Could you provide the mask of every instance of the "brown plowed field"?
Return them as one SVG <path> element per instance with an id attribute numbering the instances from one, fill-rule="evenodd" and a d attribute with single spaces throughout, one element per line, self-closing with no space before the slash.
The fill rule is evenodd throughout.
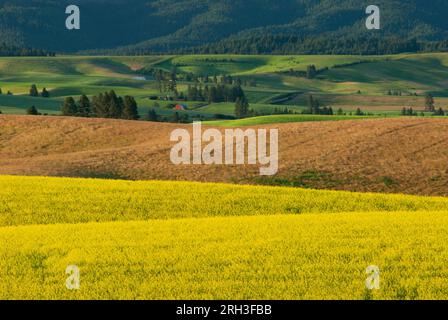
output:
<path id="1" fill-rule="evenodd" d="M 176 166 L 171 163 L 169 157 L 173 143 L 169 141 L 171 131 L 176 128 L 192 126 L 184 125 L 114 120 L 54 117 L 12 116 L 0 115 L 0 174 L 93 177 L 121 179 L 142 179 L 189 180 L 239 183 L 254 183 L 343 190 L 418 194 L 427 195 L 448 195 L 448 120 L 425 118 L 402 118 L 354 121 L 312 122 L 263 126 L 270 128 L 278 128 L 280 137 L 279 172 L 277 176 L 260 178 L 257 166 Z"/>

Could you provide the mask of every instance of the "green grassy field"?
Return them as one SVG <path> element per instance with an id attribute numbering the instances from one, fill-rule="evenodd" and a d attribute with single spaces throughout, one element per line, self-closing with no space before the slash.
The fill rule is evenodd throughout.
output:
<path id="1" fill-rule="evenodd" d="M 203 112 L 211 114 L 215 114 L 234 115 L 235 109 L 235 103 L 230 103 L 224 102 L 222 103 L 213 103 L 199 108 L 196 110 Z M 287 108 L 293 112 L 301 112 L 305 108 L 292 105 L 282 105 L 262 104 L 254 103 L 250 104 L 250 108 L 259 113 L 264 114 L 274 113 L 275 110 L 283 110 Z"/>
<path id="2" fill-rule="evenodd" d="M 373 119 L 376 117 L 368 116 L 337 116 L 315 115 L 273 115 L 269 116 L 264 116 L 241 119 L 233 120 L 213 121 L 209 121 L 204 124 L 219 126 L 251 126 L 267 124 L 283 123 L 304 122 L 327 121 L 357 120 L 369 119 Z"/>
<path id="3" fill-rule="evenodd" d="M 306 190 L 301 189 L 173 182 L 138 182 L 105 180 L 2 176 L 0 180 L 0 299 L 443 299 L 448 297 L 448 276 L 445 264 L 448 254 L 446 227 L 448 223 L 448 200 L 443 198 Z M 365 289 L 366 267 L 374 264 L 381 269 L 380 290 L 370 291 Z M 80 271 L 80 289 L 73 291 L 65 289 L 67 265 L 76 265 Z"/>
<path id="4" fill-rule="evenodd" d="M 279 107 L 287 107 L 294 110 L 302 110 L 307 104 L 308 94 L 312 94 L 320 100 L 321 104 L 343 109 L 348 112 L 360 107 L 363 111 L 376 114 L 398 114 L 403 107 L 411 107 L 420 111 L 424 106 L 424 94 L 429 91 L 435 96 L 437 107 L 445 108 L 448 104 L 448 93 L 445 80 L 448 76 L 448 54 L 417 54 L 386 56 L 260 56 L 217 55 L 116 57 L 63 56 L 59 57 L 13 58 L 0 58 L 0 87 L 4 93 L 11 91 L 15 96 L 0 95 L 0 110 L 5 113 L 16 113 L 23 114 L 28 107 L 35 105 L 43 113 L 56 114 L 64 97 L 85 94 L 89 96 L 113 89 L 120 95 L 131 95 L 137 98 L 142 116 L 153 107 L 154 102 L 148 99 L 152 95 L 160 95 L 156 82 L 149 77 L 145 80 L 138 80 L 139 69 L 160 68 L 169 71 L 175 66 L 180 73 L 192 72 L 197 75 L 229 75 L 256 82 L 256 86 L 243 87 L 253 108 L 261 113 L 268 113 Z M 186 102 L 191 110 L 207 118 L 217 114 L 233 115 L 234 111 L 233 103 L 210 104 L 198 101 Z M 304 71 L 312 63 L 319 69 L 328 68 L 313 79 L 309 79 L 295 75 L 291 71 Z M 31 84 L 36 84 L 40 90 L 45 87 L 51 91 L 51 99 L 27 97 Z M 158 101 L 161 108 L 156 110 L 161 114 L 173 114 L 165 108 L 168 102 Z M 177 88 L 181 92 L 186 92 L 189 83 L 180 81 Z M 401 96 L 388 95 L 389 91 L 400 92 Z M 278 100 L 284 96 L 289 98 Z"/>
<path id="5" fill-rule="evenodd" d="M 309 64 L 315 64 L 318 69 L 337 65 L 369 60 L 382 60 L 387 59 L 382 57 L 366 56 L 363 57 L 342 55 L 338 56 L 315 55 L 311 56 L 304 55 L 298 56 L 268 56 L 246 55 L 186 55 L 188 56 L 171 57 L 156 65 L 168 71 L 174 66 L 185 72 L 190 72 L 204 76 L 207 75 L 211 76 L 223 74 L 240 75 L 264 74 L 277 72 L 288 71 L 292 68 L 296 70 L 305 70 Z"/>

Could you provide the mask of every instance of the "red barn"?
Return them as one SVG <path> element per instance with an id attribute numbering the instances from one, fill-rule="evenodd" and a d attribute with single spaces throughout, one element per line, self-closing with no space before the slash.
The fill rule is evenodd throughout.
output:
<path id="1" fill-rule="evenodd" d="M 179 111 L 183 111 L 187 109 L 187 106 L 182 104 L 177 104 L 174 109 L 174 110 Z"/>

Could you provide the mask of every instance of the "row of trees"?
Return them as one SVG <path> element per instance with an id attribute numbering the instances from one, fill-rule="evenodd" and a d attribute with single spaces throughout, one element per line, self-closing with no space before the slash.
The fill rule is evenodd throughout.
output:
<path id="1" fill-rule="evenodd" d="M 408 108 L 404 107 L 401 111 L 400 115 L 401 114 L 403 116 L 425 116 L 425 113 L 422 111 L 419 113 L 413 110 L 412 106 Z M 446 112 L 441 108 L 437 109 L 435 109 L 432 113 L 433 116 L 445 116 L 446 114 Z"/>
<path id="2" fill-rule="evenodd" d="M 220 84 L 244 86 L 250 86 L 254 87 L 258 85 L 254 79 L 242 79 L 239 77 L 234 77 L 230 75 L 216 75 L 212 76 L 208 75 L 198 75 L 191 72 L 186 72 L 178 73 L 177 69 L 177 65 L 174 65 L 170 71 L 154 68 L 144 68 L 139 71 L 140 74 L 152 76 L 156 82 L 159 90 L 162 93 L 168 90 L 174 90 L 179 80 L 196 83 L 197 85 L 201 83 L 206 84 L 213 84 L 217 85 Z"/>
<path id="3" fill-rule="evenodd" d="M 77 101 L 72 97 L 67 97 L 64 101 L 61 111 L 63 115 L 68 116 L 93 117 L 136 120 L 140 118 L 138 111 L 138 106 L 134 97 L 130 96 L 120 97 L 112 89 L 111 91 L 103 93 L 96 96 L 93 96 L 91 102 L 86 95 L 82 95 Z"/>
<path id="4" fill-rule="evenodd" d="M 225 102 L 235 102 L 239 99 L 242 100 L 246 99 L 244 91 L 239 85 L 234 85 L 232 86 L 220 84 L 211 86 L 206 85 L 204 88 L 202 86 L 190 85 L 189 84 L 186 99 L 188 101 L 207 101 L 208 103 Z"/>
<path id="5" fill-rule="evenodd" d="M 40 97 L 48 98 L 50 97 L 50 93 L 45 87 L 43 88 L 41 93 L 40 94 L 37 87 L 34 83 L 29 90 L 29 95 L 33 97 L 37 97 L 42 96 Z"/>
<path id="6" fill-rule="evenodd" d="M 325 107 L 327 106 L 322 107 L 320 106 L 320 102 L 311 95 L 309 95 L 308 98 L 308 108 L 301 113 L 305 114 L 324 115 L 333 115 L 334 113 L 332 108 L 330 107 Z"/>
<path id="7" fill-rule="evenodd" d="M 55 56 L 55 53 L 46 51 L 46 50 L 31 48 L 26 48 L 24 47 L 7 45 L 6 43 L 1 43 L 0 46 L 0 56 Z"/>
<path id="8" fill-rule="evenodd" d="M 269 34 L 267 35 L 255 35 L 242 38 L 232 37 L 221 41 L 192 48 L 184 48 L 172 51 L 172 53 L 207 54 L 342 54 L 365 55 L 375 55 L 394 54 L 408 52 L 435 51 L 443 51 L 447 49 L 448 45 L 448 41 L 442 41 L 437 43 L 419 42 L 415 39 L 406 39 L 395 37 L 340 37 L 318 36 L 308 37 L 285 35 L 279 35 Z"/>
<path id="9" fill-rule="evenodd" d="M 244 118 L 250 116 L 252 113 L 253 115 L 253 110 L 250 109 L 250 106 L 246 98 L 244 97 L 239 97 L 236 99 L 235 108 L 235 114 L 237 118 Z"/>
<path id="10" fill-rule="evenodd" d="M 239 78 L 232 77 L 231 75 L 209 77 L 208 75 L 202 76 L 197 76 L 192 73 L 182 74 L 178 75 L 176 66 L 169 72 L 159 69 L 151 69 L 152 74 L 156 82 L 159 92 L 164 94 L 169 93 L 166 98 L 167 99 L 191 101 L 206 101 L 210 103 L 215 102 L 235 102 L 239 98 L 243 99 L 245 97 L 242 85 L 256 86 L 256 82 L 251 80 L 250 81 Z M 179 77 L 183 77 L 183 80 L 190 82 L 194 82 L 194 85 L 190 85 L 186 94 L 177 91 L 177 82 Z M 205 87 L 201 86 L 205 83 Z"/>

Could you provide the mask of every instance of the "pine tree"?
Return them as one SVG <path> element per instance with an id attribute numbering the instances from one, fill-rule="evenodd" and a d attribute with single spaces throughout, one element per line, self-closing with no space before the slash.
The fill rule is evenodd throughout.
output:
<path id="1" fill-rule="evenodd" d="M 91 113 L 91 107 L 89 98 L 86 95 L 82 95 L 79 100 L 78 103 L 78 105 L 77 114 L 82 117 L 89 117 Z"/>
<path id="2" fill-rule="evenodd" d="M 26 113 L 29 115 L 39 115 L 39 113 L 36 107 L 34 105 L 32 106 L 26 110 Z"/>
<path id="3" fill-rule="evenodd" d="M 30 89 L 29 94 L 30 96 L 35 97 L 39 97 L 39 93 L 36 85 L 34 84 L 33 84 Z"/>
<path id="4" fill-rule="evenodd" d="M 158 117 L 156 111 L 153 109 L 151 109 L 148 113 L 147 120 L 148 118 L 148 121 L 156 122 L 158 121 Z"/>
<path id="5" fill-rule="evenodd" d="M 134 98 L 130 96 L 125 96 L 124 100 L 123 117 L 125 119 L 131 120 L 135 120 L 139 119 L 138 109 L 137 104 Z"/>
<path id="6" fill-rule="evenodd" d="M 306 75 L 308 79 L 312 79 L 317 75 L 317 71 L 315 65 L 309 65 L 308 64 L 307 69 Z"/>
<path id="7" fill-rule="evenodd" d="M 316 114 L 317 115 L 321 114 L 320 105 L 319 101 L 316 99 L 315 98 L 314 102 L 312 114 Z"/>
<path id="8" fill-rule="evenodd" d="M 306 113 L 311 114 L 313 114 L 314 106 L 315 106 L 314 97 L 311 95 L 309 95 L 308 98 L 308 111 L 307 109 Z"/>
<path id="9" fill-rule="evenodd" d="M 114 118 L 117 119 L 122 118 L 123 108 L 123 100 L 122 98 L 117 96 L 114 90 L 109 91 L 111 92 L 105 94 L 106 98 L 106 117 L 110 118 Z"/>
<path id="10" fill-rule="evenodd" d="M 178 123 L 180 122 L 180 117 L 178 112 L 175 112 L 173 115 L 173 122 Z"/>
<path id="11" fill-rule="evenodd" d="M 435 111 L 434 100 L 433 96 L 429 93 L 425 95 L 425 111 L 432 112 L 434 112 Z"/>
<path id="12" fill-rule="evenodd" d="M 218 102 L 218 94 L 217 89 L 214 85 L 209 91 L 209 95 L 208 100 L 209 103 L 216 102 Z"/>
<path id="13" fill-rule="evenodd" d="M 171 69 L 170 78 L 168 83 L 168 87 L 169 91 L 173 92 L 177 90 L 177 70 L 175 66 Z"/>
<path id="14" fill-rule="evenodd" d="M 236 117 L 241 118 L 242 116 L 242 103 L 240 99 L 237 99 L 236 103 L 235 104 L 235 113 Z"/>
<path id="15" fill-rule="evenodd" d="M 41 96 L 45 98 L 49 98 L 50 96 L 50 94 L 45 87 L 44 87 L 42 91 Z"/>
<path id="16" fill-rule="evenodd" d="M 103 101 L 104 103 L 104 95 L 105 94 L 101 93 L 97 96 L 93 96 L 92 98 L 91 105 L 91 112 L 93 116 L 98 117 L 105 117 L 105 113 L 104 106 Z"/>
<path id="17" fill-rule="evenodd" d="M 62 105 L 61 111 L 62 115 L 67 116 L 74 116 L 78 114 L 78 109 L 74 99 L 72 98 L 74 97 L 68 97 L 66 98 L 65 98 L 63 106 Z"/>
<path id="18" fill-rule="evenodd" d="M 243 118 L 248 116 L 249 114 L 249 104 L 246 98 L 237 98 L 235 105 L 235 115 L 239 118 Z"/>
<path id="19" fill-rule="evenodd" d="M 444 110 L 442 108 L 438 108 L 440 109 L 434 111 L 433 115 L 438 116 L 444 116 L 445 114 Z"/>

